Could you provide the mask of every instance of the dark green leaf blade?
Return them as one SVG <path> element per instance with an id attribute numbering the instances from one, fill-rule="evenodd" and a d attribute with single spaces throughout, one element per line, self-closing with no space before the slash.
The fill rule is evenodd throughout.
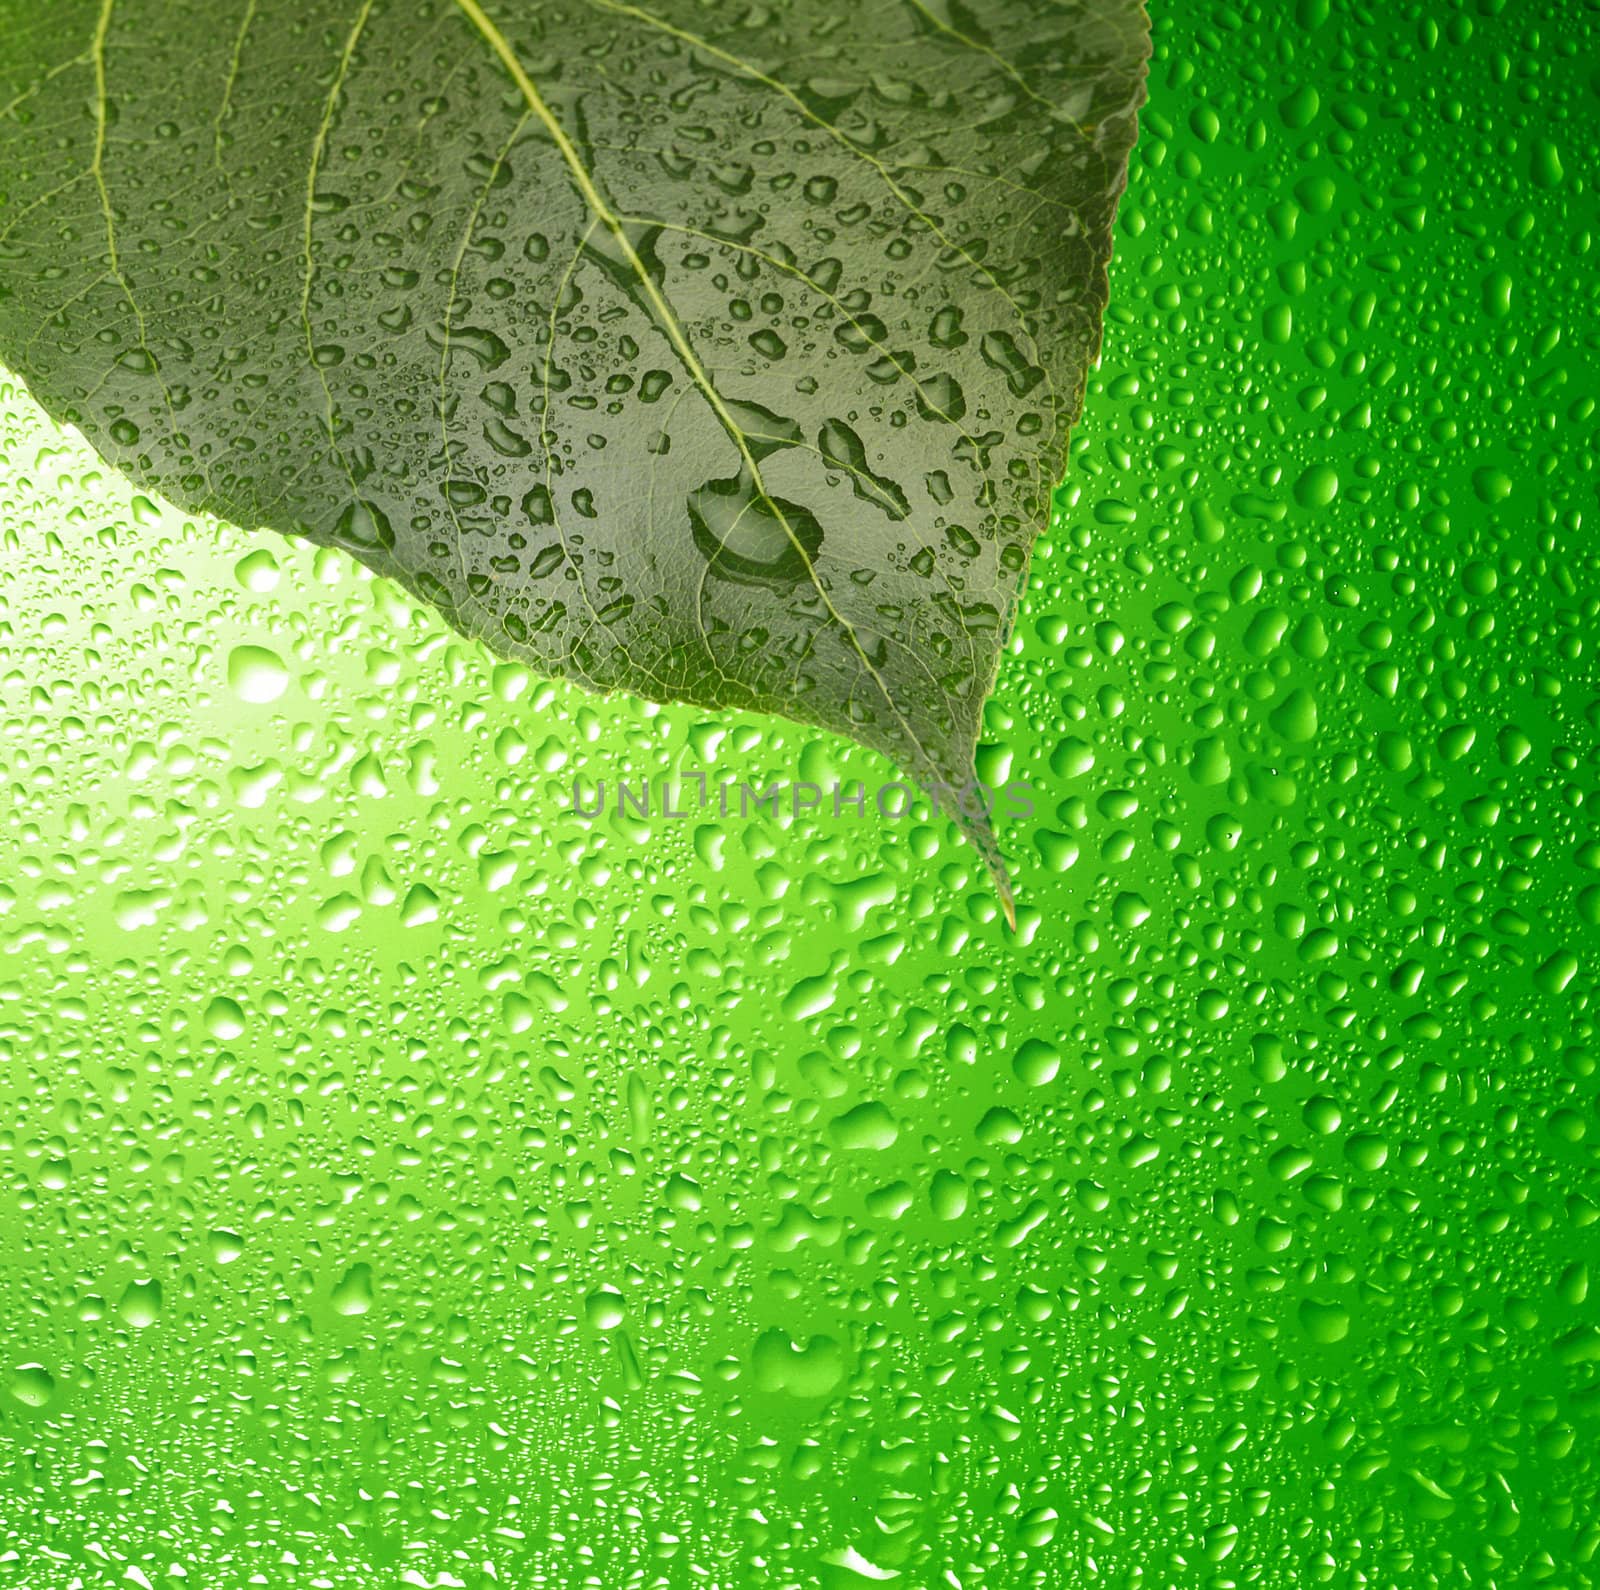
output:
<path id="1" fill-rule="evenodd" d="M 884 751 L 925 786 L 969 790 L 981 713 L 1099 341 L 1113 220 L 1143 95 L 1149 26 L 1136 0 L 909 0 L 865 8 L 798 0 L 757 7 L 615 0 L 245 1 L 223 9 L 189 0 L 0 0 L 0 358 L 129 476 L 187 508 L 344 547 L 495 648 L 596 689 L 769 711 L 845 733 Z M 945 797 L 994 872 L 1010 913 L 1007 875 L 980 800 Z"/>

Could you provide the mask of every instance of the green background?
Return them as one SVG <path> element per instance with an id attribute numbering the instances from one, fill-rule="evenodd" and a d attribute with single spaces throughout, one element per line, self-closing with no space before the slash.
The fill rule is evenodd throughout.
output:
<path id="1" fill-rule="evenodd" d="M 0 425 L 0 1581 L 22 1585 L 543 1586 L 1591 1585 L 1600 1582 L 1600 1117 L 1594 1013 L 1600 920 L 1599 468 L 1600 11 L 1595 4 L 1301 5 L 1157 7 L 1151 93 L 1118 230 L 1104 357 L 991 709 L 980 774 L 1034 784 L 1035 816 L 1006 827 L 1022 918 L 1009 935 L 975 854 L 939 819 L 580 820 L 565 812 L 573 778 L 891 779 L 881 759 L 790 725 L 588 696 L 500 663 L 337 555 L 191 520 L 135 495 L 7 382 Z"/>

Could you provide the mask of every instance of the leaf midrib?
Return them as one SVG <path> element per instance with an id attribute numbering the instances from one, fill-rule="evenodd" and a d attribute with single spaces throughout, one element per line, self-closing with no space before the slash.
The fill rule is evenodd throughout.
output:
<path id="1" fill-rule="evenodd" d="M 554 141 L 587 207 L 605 226 L 638 279 L 660 325 L 698 389 L 739 452 L 756 491 L 768 503 L 802 563 L 830 618 L 839 626 L 915 752 L 928 769 L 937 772 L 939 766 L 897 704 L 887 684 L 868 655 L 853 625 L 839 612 L 818 574 L 810 554 L 765 486 L 761 471 L 744 431 L 731 414 L 670 305 L 651 276 L 626 233 L 625 224 L 604 198 L 563 126 L 544 99 L 507 38 L 475 0 L 453 1 L 504 65 L 534 116 Z"/>

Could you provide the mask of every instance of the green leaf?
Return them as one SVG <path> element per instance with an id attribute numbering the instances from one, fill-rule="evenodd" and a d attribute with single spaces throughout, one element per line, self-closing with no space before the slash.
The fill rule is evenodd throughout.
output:
<path id="1" fill-rule="evenodd" d="M 0 357 L 118 468 L 183 507 L 345 548 L 496 649 L 596 689 L 776 713 L 850 735 L 885 752 L 925 786 L 969 787 L 980 716 L 1100 339 L 1111 225 L 1143 96 L 1149 25 L 1137 0 L 769 0 L 766 4 L 598 0 L 49 0 L 0 1 Z M 1009 912 L 1006 870 L 978 799 L 946 796 L 995 873 Z"/>

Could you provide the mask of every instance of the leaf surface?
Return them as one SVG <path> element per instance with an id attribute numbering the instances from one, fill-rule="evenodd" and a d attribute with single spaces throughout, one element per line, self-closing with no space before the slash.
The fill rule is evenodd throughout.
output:
<path id="1" fill-rule="evenodd" d="M 627 3 L 617 0 L 0 0 L 0 358 L 119 469 L 183 507 L 345 548 L 493 648 L 595 689 L 778 713 L 865 741 L 945 798 L 1011 898 L 1004 865 L 970 777 L 982 710 L 1099 342 L 1113 219 L 1143 97 L 1149 26 L 1136 0 L 928 0 Z"/>

